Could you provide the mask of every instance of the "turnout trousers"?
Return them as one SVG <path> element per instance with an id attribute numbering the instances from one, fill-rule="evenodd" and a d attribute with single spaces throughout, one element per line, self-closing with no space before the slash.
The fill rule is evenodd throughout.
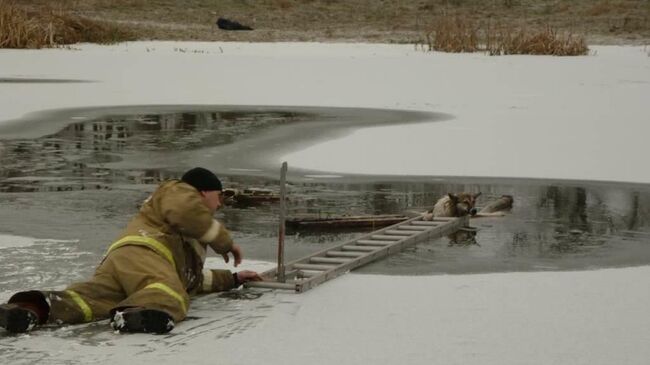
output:
<path id="1" fill-rule="evenodd" d="M 177 322 L 182 321 L 186 316 L 189 305 L 189 297 L 174 267 L 174 263 L 157 252 L 143 245 L 127 245 L 117 247 L 109 252 L 90 280 L 73 284 L 62 291 L 32 291 L 16 293 L 8 303 L 34 300 L 35 296 L 42 296 L 49 305 L 49 316 L 46 323 L 53 324 L 74 324 L 110 318 L 115 311 L 131 307 L 141 307 L 160 310 L 166 312 Z"/>

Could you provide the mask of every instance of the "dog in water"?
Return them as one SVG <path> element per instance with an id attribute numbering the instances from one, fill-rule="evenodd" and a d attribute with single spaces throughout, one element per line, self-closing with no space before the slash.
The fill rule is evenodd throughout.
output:
<path id="1" fill-rule="evenodd" d="M 423 220 L 432 220 L 436 217 L 461 217 L 467 215 L 474 217 L 486 217 L 505 216 L 504 211 L 512 208 L 514 198 L 510 195 L 503 195 L 498 199 L 488 204 L 479 211 L 476 209 L 476 200 L 481 194 L 481 192 L 475 194 L 463 192 L 457 194 L 449 193 L 438 200 L 433 208 L 423 213 Z"/>
<path id="2" fill-rule="evenodd" d="M 431 210 L 429 210 L 423 214 L 423 220 L 433 220 L 434 217 L 461 217 L 469 214 L 473 216 L 478 212 L 475 207 L 476 203 L 476 199 L 481 195 L 481 192 L 475 194 L 462 192 L 457 194 L 450 193 L 439 199 Z"/>

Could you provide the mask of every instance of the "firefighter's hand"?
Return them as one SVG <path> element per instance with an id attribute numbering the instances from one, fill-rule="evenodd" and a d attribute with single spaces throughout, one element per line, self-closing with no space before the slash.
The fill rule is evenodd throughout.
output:
<path id="1" fill-rule="evenodd" d="M 244 284 L 243 283 L 251 281 L 263 281 L 262 277 L 260 277 L 258 273 L 253 271 L 248 270 L 244 270 L 242 271 L 237 272 L 237 277 L 240 283 Z"/>
<path id="2" fill-rule="evenodd" d="M 236 244 L 234 244 L 229 252 L 233 254 L 234 260 L 234 266 L 236 267 L 241 263 L 242 259 L 242 254 L 240 246 Z M 229 262 L 229 258 L 228 253 L 222 254 L 223 257 L 225 262 L 227 263 Z"/>

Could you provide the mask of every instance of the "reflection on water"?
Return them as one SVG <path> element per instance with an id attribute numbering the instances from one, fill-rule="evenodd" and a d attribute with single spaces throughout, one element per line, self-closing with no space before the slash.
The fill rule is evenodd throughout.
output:
<path id="1" fill-rule="evenodd" d="M 503 193 L 514 194 L 515 204 L 511 213 L 504 217 L 472 219 L 471 224 L 476 230 L 462 231 L 448 237 L 417 246 L 388 259 L 360 270 L 365 272 L 405 274 L 414 273 L 446 273 L 491 272 L 518 270 L 564 270 L 648 264 L 650 257 L 650 194 L 632 189 L 610 186 L 591 187 L 573 186 L 536 186 L 516 185 L 510 186 L 480 185 L 472 188 L 485 193 L 479 200 L 480 205 L 496 199 Z M 473 187 L 459 185 L 450 191 L 468 190 Z M 437 190 L 435 186 L 426 189 Z"/>
<path id="2" fill-rule="evenodd" d="M 77 251 L 74 270 L 62 272 L 52 260 L 60 246 L 47 250 L 32 248 L 0 247 L 1 287 L 11 290 L 34 286 L 34 278 L 6 274 L 22 266 L 40 274 L 35 279 L 48 288 L 89 275 L 105 249 L 144 198 L 164 179 L 178 176 L 185 166 L 176 152 L 225 145 L 240 140 L 251 133 L 287 123 L 320 119 L 319 115 L 288 111 L 216 112 L 150 114 L 100 118 L 71 124 L 58 133 L 34 140 L 8 140 L 0 142 L 0 233 L 49 238 L 78 239 L 80 244 L 64 248 Z M 567 183 L 546 185 L 539 181 L 483 181 L 468 179 L 410 179 L 382 181 L 378 178 L 367 177 L 362 179 L 291 180 L 288 188 L 290 216 L 306 214 L 322 216 L 413 213 L 426 210 L 440 197 L 449 192 L 484 192 L 477 203 L 481 207 L 505 194 L 514 196 L 514 207 L 506 217 L 473 219 L 472 228 L 441 239 L 421 243 L 398 254 L 360 269 L 361 272 L 391 274 L 471 273 L 519 270 L 565 270 L 650 264 L 650 189 L 645 186 Z M 275 260 L 278 208 L 275 203 L 248 207 L 225 207 L 218 215 L 234 233 L 235 239 L 244 246 L 248 259 Z M 291 260 L 355 237 L 363 232 L 349 230 L 341 233 L 304 232 L 286 237 L 287 259 Z M 278 181 L 261 176 L 238 176 L 219 171 L 227 188 L 251 187 L 278 190 Z M 112 162 L 142 158 L 153 152 L 163 155 L 170 169 L 128 169 L 106 165 Z M 66 255 L 60 259 L 61 266 L 67 265 Z M 39 260 L 40 251 L 48 260 Z"/>
<path id="3" fill-rule="evenodd" d="M 149 114 L 109 117 L 70 124 L 61 131 L 49 136 L 32 140 L 13 140 L 0 142 L 0 192 L 37 191 L 64 191 L 94 189 L 105 189 L 118 182 L 156 183 L 172 176 L 163 171 L 151 170 L 125 172 L 103 168 L 102 164 L 120 161 L 133 152 L 178 151 L 228 144 L 248 133 L 272 126 L 309 119 L 310 115 L 303 113 L 274 111 L 264 112 L 249 112 L 227 111 L 223 112 L 208 112 Z"/>

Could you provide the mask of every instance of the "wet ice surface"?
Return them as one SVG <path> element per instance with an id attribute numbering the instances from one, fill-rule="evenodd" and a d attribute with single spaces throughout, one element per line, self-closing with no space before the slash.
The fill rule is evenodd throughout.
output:
<path id="1" fill-rule="evenodd" d="M 43 327 L 33 333 L 13 335 L 0 329 L 0 357 L 3 363 L 20 364 L 32 364 L 41 360 L 51 364 L 106 362 L 115 361 L 116 354 L 105 349 L 113 347 L 120 348 L 120 359 L 127 359 L 132 356 L 155 353 L 154 359 L 163 359 L 182 350 L 185 345 L 198 338 L 215 341 L 230 338 L 256 326 L 273 310 L 292 312 L 297 310 L 298 305 L 291 293 L 257 289 L 252 290 L 241 289 L 223 293 L 216 293 L 193 298 L 190 312 L 186 320 L 177 324 L 172 332 L 162 335 L 134 334 L 122 334 L 112 331 L 108 320 L 79 325 L 58 327 Z M 243 265 L 241 269 L 263 271 L 273 267 L 271 263 L 252 260 Z M 206 267 L 217 268 L 221 265 L 216 258 L 207 258 Z M 50 278 L 42 281 L 55 282 Z M 63 288 L 59 285 L 51 288 Z"/>
<path id="2" fill-rule="evenodd" d="M 67 240 L 35 239 L 5 235 L 0 237 L 1 242 L 32 241 L 24 246 L 13 247 L 0 243 L 0 254 L 2 258 L 0 262 L 0 271 L 2 275 L 1 296 L 6 289 L 21 287 L 26 288 L 48 288 L 66 285 L 72 280 L 80 280 L 84 278 L 77 275 L 84 270 L 85 265 L 92 255 L 78 246 L 78 241 Z"/>
<path id="3" fill-rule="evenodd" d="M 310 140 L 334 136 L 341 128 L 360 125 L 365 111 L 286 109 L 222 110 L 94 115 L 86 109 L 84 119 L 73 113 L 60 131 L 44 137 L 0 140 L 0 301 L 6 301 L 12 292 L 32 288 L 55 289 L 90 276 L 106 249 L 145 198 L 166 178 L 177 177 L 189 166 L 202 165 L 218 172 L 227 187 L 258 187 L 278 191 L 277 172 L 268 157 L 300 142 L 286 128 Z M 475 219 L 471 225 L 479 229 L 476 236 L 445 238 L 421 243 L 398 254 L 357 270 L 365 273 L 411 275 L 583 269 L 642 265 L 650 263 L 650 188 L 644 185 L 491 179 L 357 176 L 299 171 L 289 169 L 289 215 L 307 214 L 330 215 L 389 214 L 425 210 L 446 192 L 481 191 L 480 206 L 506 193 L 515 196 L 514 208 L 506 217 Z M 266 292 L 260 298 L 214 295 L 195 300 L 190 317 L 201 317 L 185 322 L 168 336 L 129 338 L 133 353 L 153 351 L 152 341 L 164 341 L 171 353 L 195 335 L 229 336 L 255 325 L 272 306 L 288 302 L 286 298 Z M 233 232 L 235 240 L 244 246 L 246 258 L 270 261 L 275 260 L 278 208 L 274 203 L 248 207 L 226 207 L 217 214 Z M 65 354 L 58 341 L 48 342 L 49 349 L 38 349 L 38 336 L 64 339 L 81 335 L 81 339 L 63 346 L 111 346 L 125 342 L 109 331 L 106 322 L 52 330 L 21 338 L 20 347 L 14 349 L 18 337 L 3 337 L 0 341 L 0 356 L 14 363 L 31 363 L 52 353 Z M 360 231 L 339 232 L 304 232 L 287 236 L 287 261 L 361 235 Z M 387 123 L 403 120 L 395 111 L 368 111 L 372 120 Z"/>
<path id="4" fill-rule="evenodd" d="M 297 305 L 292 299 L 290 294 L 274 292 L 269 290 L 240 290 L 229 293 L 217 293 L 193 299 L 190 315 L 186 320 L 176 326 L 172 332 L 162 335 L 134 334 L 120 334 L 111 330 L 107 320 L 81 325 L 42 329 L 31 334 L 9 335 L 0 331 L 0 359 L 6 364 L 33 364 L 41 361 L 50 364 L 85 363 L 122 363 L 133 356 L 149 354 L 148 358 L 163 361 L 168 357 L 183 351 L 185 346 L 199 338 L 203 340 L 216 341 L 227 339 L 257 326 L 271 310 L 293 311 Z"/>
<path id="5" fill-rule="evenodd" d="M 33 238 L 17 236 L 8 235 L 0 234 L 0 249 L 4 248 L 13 247 L 20 247 L 31 246 L 36 242 Z"/>

